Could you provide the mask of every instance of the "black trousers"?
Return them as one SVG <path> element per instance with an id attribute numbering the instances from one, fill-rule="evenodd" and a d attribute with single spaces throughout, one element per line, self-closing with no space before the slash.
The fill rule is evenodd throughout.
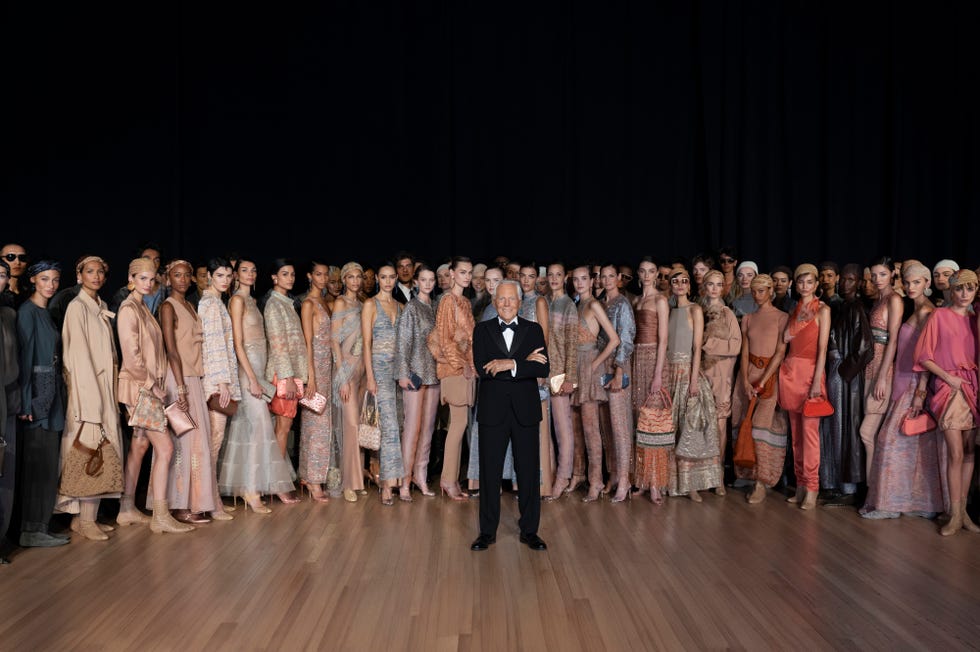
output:
<path id="1" fill-rule="evenodd" d="M 3 539 L 11 522 L 12 513 L 14 508 L 15 482 L 17 463 L 17 442 L 16 415 L 10 414 L 7 419 L 3 429 L 6 448 L 2 472 L 0 479 L 0 549 L 3 544 Z"/>
<path id="2" fill-rule="evenodd" d="M 491 426 L 480 423 L 479 437 L 480 505 L 480 534 L 495 536 L 500 518 L 500 490 L 504 459 L 508 444 L 512 442 L 515 469 L 518 483 L 518 503 L 520 511 L 519 529 L 522 534 L 537 534 L 540 517 L 540 468 L 539 427 L 537 423 L 527 427 L 519 424 L 513 411 L 509 411 L 502 424 Z"/>
<path id="3" fill-rule="evenodd" d="M 47 532 L 55 504 L 59 484 L 60 464 L 61 433 L 50 431 L 38 427 L 24 429 L 21 437 L 22 477 L 20 485 L 22 496 L 22 532 Z"/>

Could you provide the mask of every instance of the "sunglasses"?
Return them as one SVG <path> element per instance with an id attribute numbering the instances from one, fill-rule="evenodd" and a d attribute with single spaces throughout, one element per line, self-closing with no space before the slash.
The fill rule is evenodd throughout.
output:
<path id="1" fill-rule="evenodd" d="M 726 264 L 731 264 L 737 261 L 733 258 L 727 257 L 720 257 L 720 262 Z"/>
<path id="2" fill-rule="evenodd" d="M 28 258 L 27 254 L 8 253 L 3 255 L 3 257 L 6 261 L 11 262 L 18 260 L 23 263 L 28 262 Z"/>

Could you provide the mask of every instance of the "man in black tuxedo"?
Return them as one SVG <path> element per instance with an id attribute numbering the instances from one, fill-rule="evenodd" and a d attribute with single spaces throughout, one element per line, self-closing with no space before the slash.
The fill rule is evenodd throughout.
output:
<path id="1" fill-rule="evenodd" d="M 509 440 L 512 444 L 518 487 L 520 541 L 535 550 L 543 550 L 547 547 L 537 534 L 540 514 L 539 459 L 539 423 L 542 417 L 536 379 L 548 377 L 549 367 L 543 333 L 538 324 L 527 320 L 518 320 L 517 315 L 522 300 L 519 283 L 511 280 L 502 282 L 497 288 L 493 300 L 499 317 L 477 323 L 473 335 L 473 361 L 480 378 L 478 422 L 480 430 L 480 534 L 470 547 L 475 551 L 485 550 L 494 542 L 500 515 L 500 488 L 504 458 Z"/>
<path id="2" fill-rule="evenodd" d="M 396 266 L 397 282 L 392 292 L 393 298 L 400 303 L 405 304 L 410 301 L 413 295 L 413 279 L 415 271 L 415 259 L 413 255 L 405 251 L 401 251 L 396 254 L 395 262 Z"/>

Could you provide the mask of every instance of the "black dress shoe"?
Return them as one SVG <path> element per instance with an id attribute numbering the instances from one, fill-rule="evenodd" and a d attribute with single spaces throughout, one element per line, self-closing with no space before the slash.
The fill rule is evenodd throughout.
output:
<path id="1" fill-rule="evenodd" d="M 471 545 L 471 551 L 483 551 L 488 549 L 490 545 L 496 542 L 495 536 L 480 534 Z"/>
<path id="2" fill-rule="evenodd" d="M 37 531 L 33 532 L 30 531 L 26 532 L 22 532 L 19 539 L 19 545 L 22 547 L 55 547 L 69 543 L 69 539 L 56 537 L 44 532 Z"/>
<path id="3" fill-rule="evenodd" d="M 823 507 L 847 507 L 855 505 L 855 494 L 840 494 L 840 493 L 824 502 Z"/>
<path id="4" fill-rule="evenodd" d="M 543 540 L 536 534 L 528 534 L 530 535 L 521 534 L 519 538 L 520 542 L 525 544 L 533 550 L 546 550 L 547 546 Z"/>

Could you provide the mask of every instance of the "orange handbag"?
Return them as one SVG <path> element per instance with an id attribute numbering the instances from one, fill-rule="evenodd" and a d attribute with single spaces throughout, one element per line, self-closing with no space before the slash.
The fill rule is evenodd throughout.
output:
<path id="1" fill-rule="evenodd" d="M 834 410 L 827 398 L 822 395 L 814 398 L 808 398 L 804 403 L 802 412 L 805 417 L 821 417 L 833 415 Z"/>

